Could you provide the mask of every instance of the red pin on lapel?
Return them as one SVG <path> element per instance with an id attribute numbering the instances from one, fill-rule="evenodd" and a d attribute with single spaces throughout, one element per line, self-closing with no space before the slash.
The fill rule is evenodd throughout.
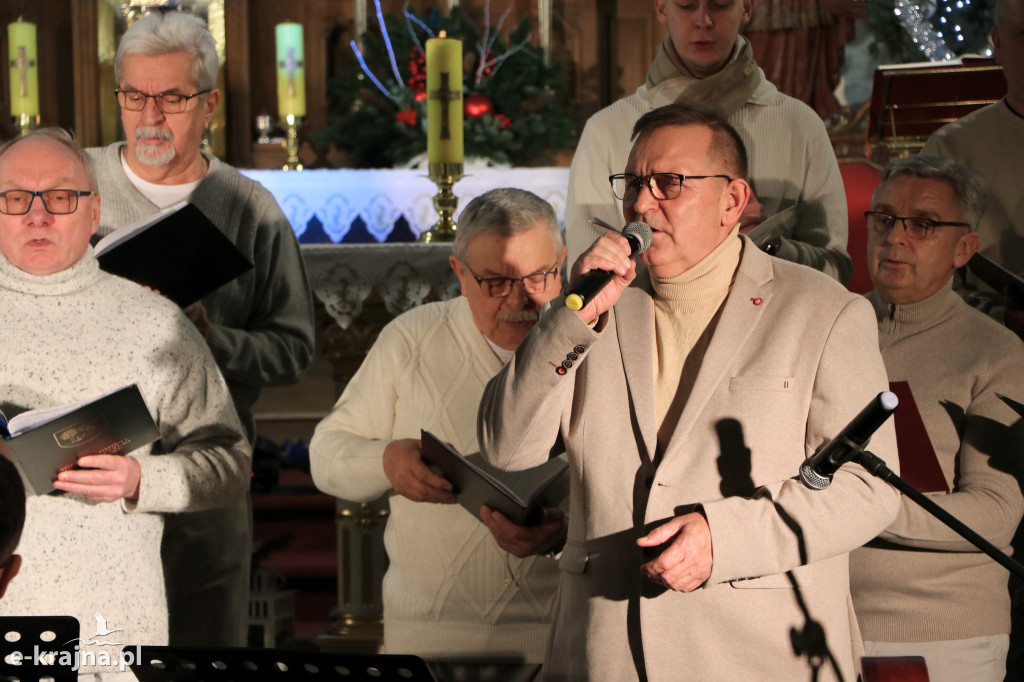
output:
<path id="1" fill-rule="evenodd" d="M 757 298 L 751 298 L 751 302 L 756 306 L 759 306 L 763 304 L 763 299 L 759 297 L 755 297 Z"/>

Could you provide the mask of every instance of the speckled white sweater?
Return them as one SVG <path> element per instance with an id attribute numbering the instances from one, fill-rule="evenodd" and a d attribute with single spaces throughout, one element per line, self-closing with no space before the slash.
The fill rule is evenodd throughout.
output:
<path id="1" fill-rule="evenodd" d="M 164 513 L 220 506 L 227 499 L 244 494 L 252 457 L 226 387 L 206 345 L 193 326 L 173 304 L 135 284 L 100 271 L 90 248 L 81 261 L 66 271 L 42 277 L 26 274 L 0 256 L 0 308 L 4 313 L 4 338 L 0 353 L 0 405 L 9 418 L 25 410 L 74 403 L 136 382 L 160 430 L 160 441 L 132 453 L 142 466 L 138 503 L 96 503 L 76 495 L 57 493 L 28 499 L 26 525 L 18 550 L 25 562 L 0 604 L 0 615 L 73 615 L 79 619 L 83 638 L 91 638 L 96 628 L 95 614 L 102 614 L 109 628 L 122 630 L 102 639 L 133 644 L 165 644 L 167 636 L 167 614 L 160 549 Z"/>

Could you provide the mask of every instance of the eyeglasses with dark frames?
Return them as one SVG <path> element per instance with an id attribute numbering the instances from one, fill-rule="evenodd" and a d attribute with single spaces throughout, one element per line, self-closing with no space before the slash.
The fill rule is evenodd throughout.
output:
<path id="1" fill-rule="evenodd" d="M 92 196 L 92 191 L 68 189 L 52 189 L 39 191 L 21 190 L 15 189 L 0 192 L 0 213 L 11 215 L 23 215 L 29 212 L 35 197 L 39 197 L 43 203 L 44 208 L 50 213 L 56 215 L 63 215 L 73 213 L 77 210 L 80 196 Z"/>
<path id="2" fill-rule="evenodd" d="M 134 90 L 124 90 L 119 88 L 114 91 L 121 107 L 130 111 L 142 111 L 145 107 L 148 99 L 152 98 L 160 112 L 166 114 L 172 114 L 183 113 L 188 109 L 190 100 L 211 92 L 210 88 L 191 95 L 170 92 L 155 94 L 148 94 Z"/>
<path id="3" fill-rule="evenodd" d="M 685 180 L 698 180 L 714 178 L 721 178 L 729 182 L 733 180 L 731 176 L 722 174 L 710 175 L 687 175 L 676 173 L 662 172 L 644 176 L 626 173 L 610 175 L 609 180 L 614 195 L 617 199 L 629 202 L 634 201 L 639 195 L 643 186 L 647 186 L 655 200 L 662 201 L 676 199 L 680 194 Z"/>
<path id="4" fill-rule="evenodd" d="M 494 298 L 502 298 L 509 295 L 515 282 L 521 282 L 525 291 L 530 294 L 538 294 L 543 293 L 559 270 L 557 262 L 552 269 L 518 278 L 498 277 L 480 277 L 467 266 L 467 269 L 485 294 Z"/>
<path id="5" fill-rule="evenodd" d="M 936 221 L 928 218 L 895 216 L 881 211 L 866 211 L 865 216 L 868 228 L 878 236 L 888 236 L 895 227 L 897 221 L 902 222 L 905 233 L 912 239 L 925 239 L 931 236 L 937 227 L 947 226 L 972 228 L 970 224 L 962 222 Z"/>

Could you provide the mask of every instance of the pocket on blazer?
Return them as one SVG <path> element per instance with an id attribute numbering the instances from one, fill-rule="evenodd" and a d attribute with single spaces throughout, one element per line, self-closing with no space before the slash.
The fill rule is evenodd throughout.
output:
<path id="1" fill-rule="evenodd" d="M 575 542 L 567 541 L 563 548 L 559 561 L 559 570 L 578 575 L 585 572 L 589 559 L 589 551 L 585 545 Z"/>
<path id="2" fill-rule="evenodd" d="M 812 566 L 800 566 L 787 573 L 777 574 L 753 578 L 734 580 L 729 583 L 733 588 L 740 589 L 793 589 L 795 583 L 788 577 L 791 573 L 797 586 L 807 586 L 813 583 L 813 573 Z"/>
<path id="3" fill-rule="evenodd" d="M 730 378 L 729 391 L 777 391 L 782 392 L 792 390 L 794 386 L 794 377 L 787 377 L 756 375 L 743 375 Z"/>

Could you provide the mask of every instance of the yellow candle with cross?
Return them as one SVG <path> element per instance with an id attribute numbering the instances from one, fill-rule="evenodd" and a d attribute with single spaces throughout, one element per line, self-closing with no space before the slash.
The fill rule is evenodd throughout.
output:
<path id="1" fill-rule="evenodd" d="M 297 117 L 305 116 L 306 112 L 303 25 L 292 22 L 286 22 L 276 25 L 275 30 L 277 83 L 279 116 L 283 119 L 290 115 Z"/>
<path id="2" fill-rule="evenodd" d="M 430 164 L 461 164 L 463 160 L 463 101 L 462 97 L 463 67 L 462 41 L 455 39 L 447 38 L 443 30 L 438 38 L 429 39 L 426 44 L 428 146 L 428 160 Z"/>
<path id="3" fill-rule="evenodd" d="M 23 21 L 19 16 L 19 20 L 8 25 L 9 62 L 10 66 L 10 91 L 11 113 L 14 118 L 24 115 L 35 117 L 39 115 L 37 48 L 36 29 L 35 24 Z"/>

